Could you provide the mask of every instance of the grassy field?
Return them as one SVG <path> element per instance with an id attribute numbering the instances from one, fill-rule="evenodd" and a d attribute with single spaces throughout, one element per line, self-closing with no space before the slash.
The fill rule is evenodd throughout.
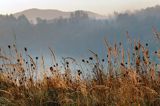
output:
<path id="1" fill-rule="evenodd" d="M 52 65 L 48 67 L 45 63 L 45 59 L 43 56 L 39 57 L 33 57 L 29 52 L 28 48 L 26 48 L 22 51 L 18 51 L 15 44 L 7 46 L 8 50 L 4 51 L 1 47 L 0 52 L 0 106 L 66 106 L 160 106 L 160 68 L 158 62 L 151 59 L 150 55 L 155 56 L 158 60 L 160 57 L 160 50 L 152 51 L 148 51 L 149 43 L 143 44 L 139 41 L 132 41 L 128 36 L 128 50 L 124 49 L 124 45 L 120 42 L 112 45 L 105 39 L 106 51 L 107 51 L 106 58 L 99 58 L 98 54 L 95 53 L 91 50 L 88 51 L 92 54 L 88 58 L 80 60 L 83 65 L 76 64 L 76 60 L 70 57 L 62 59 L 64 63 L 57 63 L 56 56 L 53 50 L 49 48 L 51 55 Z M 74 74 L 71 67 L 72 63 L 77 65 L 81 68 L 78 68 Z"/>

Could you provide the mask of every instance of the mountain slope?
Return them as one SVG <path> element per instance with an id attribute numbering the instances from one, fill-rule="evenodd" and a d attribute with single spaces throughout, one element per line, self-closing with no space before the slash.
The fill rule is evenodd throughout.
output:
<path id="1" fill-rule="evenodd" d="M 77 11 L 71 12 L 65 12 L 57 10 L 49 9 L 43 9 L 45 10 L 41 9 L 27 9 L 29 10 L 25 10 L 21 12 L 19 12 L 14 14 L 15 17 L 20 17 L 18 16 L 25 15 L 30 21 L 33 20 L 31 21 L 36 21 L 36 18 L 39 18 L 47 20 L 51 20 L 56 19 L 60 17 L 67 18 L 69 18 L 72 13 L 76 12 Z M 87 14 L 89 14 L 87 15 L 91 18 L 100 19 L 105 19 L 106 17 L 107 16 L 100 15 L 92 12 L 86 11 L 81 11 L 83 12 Z"/>

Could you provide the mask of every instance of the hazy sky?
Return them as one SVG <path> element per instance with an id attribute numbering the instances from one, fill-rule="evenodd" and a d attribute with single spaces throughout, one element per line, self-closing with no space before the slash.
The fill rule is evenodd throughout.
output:
<path id="1" fill-rule="evenodd" d="M 0 14 L 8 14 L 13 13 L 27 9 L 32 8 L 49 9 L 56 9 L 66 11 L 82 10 L 86 10 L 95 12 L 101 14 L 105 14 L 105 15 L 113 13 L 115 11 L 120 12 L 128 10 L 135 10 L 152 6 L 160 4 L 160 0 L 0 0 Z"/>

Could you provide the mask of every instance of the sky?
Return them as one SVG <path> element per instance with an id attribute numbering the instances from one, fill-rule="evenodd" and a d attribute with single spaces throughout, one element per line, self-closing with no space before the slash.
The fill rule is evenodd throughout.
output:
<path id="1" fill-rule="evenodd" d="M 0 0 L 0 14 L 10 14 L 18 12 L 24 10 L 33 8 L 46 9 L 55 9 L 65 11 L 66 11 L 85 10 L 94 12 L 105 15 L 111 14 L 116 11 L 117 12 L 124 12 L 127 10 L 133 11 L 134 10 L 138 10 L 144 8 L 153 6 L 158 5 L 160 4 L 160 0 Z"/>

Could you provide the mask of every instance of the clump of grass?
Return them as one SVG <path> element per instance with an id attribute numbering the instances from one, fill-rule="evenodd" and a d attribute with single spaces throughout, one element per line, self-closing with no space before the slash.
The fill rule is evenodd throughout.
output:
<path id="1" fill-rule="evenodd" d="M 127 36 L 129 43 L 129 47 L 126 51 L 121 41 L 118 46 L 117 42 L 113 45 L 109 44 L 107 40 L 105 39 L 107 54 L 105 58 L 100 58 L 96 52 L 89 50 L 92 56 L 90 56 L 86 59 L 82 59 L 81 65 L 74 58 L 68 57 L 62 59 L 63 63 L 57 63 L 56 56 L 53 50 L 50 47 L 49 49 L 51 53 L 52 65 L 47 67 L 44 60 L 44 56 L 38 57 L 33 57 L 29 52 L 28 48 L 25 47 L 23 52 L 18 51 L 15 45 L 8 45 L 9 52 L 0 49 L 0 105 L 30 106 L 48 106 L 53 105 L 58 106 L 62 105 L 93 106 L 102 106 L 114 105 L 119 106 L 123 105 L 127 106 L 134 105 L 160 105 L 160 73 L 158 68 L 157 70 L 158 63 L 150 58 L 150 53 L 153 53 L 147 49 L 149 45 L 147 42 L 144 47 L 140 41 L 133 43 L 127 32 Z M 71 65 L 78 66 L 78 69 L 74 69 Z M 156 50 L 155 55 L 159 59 L 157 50 Z"/>

